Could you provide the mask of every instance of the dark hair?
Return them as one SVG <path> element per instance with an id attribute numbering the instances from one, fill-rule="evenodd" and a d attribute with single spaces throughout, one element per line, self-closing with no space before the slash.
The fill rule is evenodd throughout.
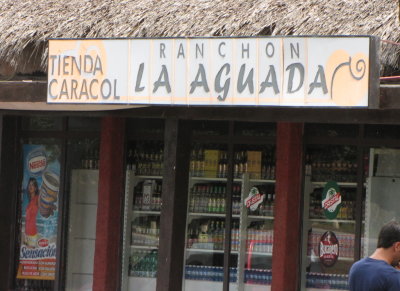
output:
<path id="1" fill-rule="evenodd" d="M 31 177 L 28 181 L 26 189 L 27 189 L 27 191 L 29 202 L 30 200 L 30 196 L 28 191 L 29 185 L 32 182 L 34 184 L 35 188 L 35 195 L 36 197 L 39 193 L 39 189 L 37 181 L 35 178 Z"/>
<path id="2" fill-rule="evenodd" d="M 400 242 L 400 223 L 399 223 L 395 221 L 391 221 L 387 223 L 381 228 L 378 238 L 378 242 L 377 247 L 380 248 L 388 248 L 392 246 L 395 242 Z"/>

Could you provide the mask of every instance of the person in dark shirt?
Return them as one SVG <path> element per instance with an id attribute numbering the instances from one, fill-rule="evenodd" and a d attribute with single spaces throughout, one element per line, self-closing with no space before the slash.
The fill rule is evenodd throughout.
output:
<path id="1" fill-rule="evenodd" d="M 400 223 L 392 221 L 382 227 L 379 234 L 377 248 L 372 255 L 357 262 L 351 267 L 349 274 L 349 281 L 350 291 L 400 291 L 400 271 L 394 267 L 399 267 L 400 257 Z"/>

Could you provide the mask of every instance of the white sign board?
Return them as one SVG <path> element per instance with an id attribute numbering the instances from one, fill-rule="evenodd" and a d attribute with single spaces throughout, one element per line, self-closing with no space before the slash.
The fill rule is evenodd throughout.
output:
<path id="1" fill-rule="evenodd" d="M 48 80 L 47 103 L 125 104 L 215 105 L 222 106 L 230 105 L 269 106 L 331 106 L 368 107 L 370 37 L 261 37 L 259 38 L 187 38 L 143 39 L 119 39 L 49 40 Z"/>

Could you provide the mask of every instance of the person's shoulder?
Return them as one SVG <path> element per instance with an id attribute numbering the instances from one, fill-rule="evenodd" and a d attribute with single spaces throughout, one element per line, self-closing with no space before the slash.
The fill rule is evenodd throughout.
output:
<path id="1" fill-rule="evenodd" d="M 361 270 L 359 269 L 366 270 L 370 270 L 371 268 L 375 270 L 381 270 L 386 268 L 387 267 L 392 267 L 383 261 L 374 259 L 367 257 L 362 259 L 361 259 L 353 264 L 350 270 Z"/>
<path id="2" fill-rule="evenodd" d="M 351 266 L 350 270 L 350 274 L 351 274 L 365 268 L 368 264 L 366 258 L 364 258 L 357 261 Z"/>
<path id="3" fill-rule="evenodd" d="M 368 258 L 369 260 L 368 256 L 367 258 L 363 258 L 355 262 L 352 266 L 355 266 L 365 264 L 369 262 Z"/>

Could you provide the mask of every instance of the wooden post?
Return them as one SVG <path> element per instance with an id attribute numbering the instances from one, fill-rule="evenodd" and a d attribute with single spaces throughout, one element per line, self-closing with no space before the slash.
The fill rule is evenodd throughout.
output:
<path id="1" fill-rule="evenodd" d="M 160 224 L 160 241 L 158 259 L 157 291 L 173 291 L 182 290 L 182 283 L 184 270 L 183 266 L 185 243 L 186 213 L 187 207 L 190 146 L 189 123 L 175 119 L 167 119 L 165 124 L 164 151 L 164 162 L 162 192 L 162 204 Z"/>
<path id="2" fill-rule="evenodd" d="M 273 258 L 272 267 L 272 291 L 298 291 L 299 281 L 301 234 L 301 191 L 302 180 L 303 124 L 293 123 L 277 123 L 276 178 L 276 190 L 274 232 Z"/>
<path id="3" fill-rule="evenodd" d="M 119 290 L 120 286 L 121 264 L 120 254 L 121 250 L 121 234 L 122 228 L 121 224 L 123 212 L 122 203 L 124 195 L 124 182 L 125 178 L 124 161 L 125 135 L 125 120 L 121 118 L 109 117 L 104 117 L 101 122 L 100 160 L 99 167 L 98 207 L 97 212 L 96 237 L 94 261 L 93 290 L 100 291 L 108 291 Z"/>

